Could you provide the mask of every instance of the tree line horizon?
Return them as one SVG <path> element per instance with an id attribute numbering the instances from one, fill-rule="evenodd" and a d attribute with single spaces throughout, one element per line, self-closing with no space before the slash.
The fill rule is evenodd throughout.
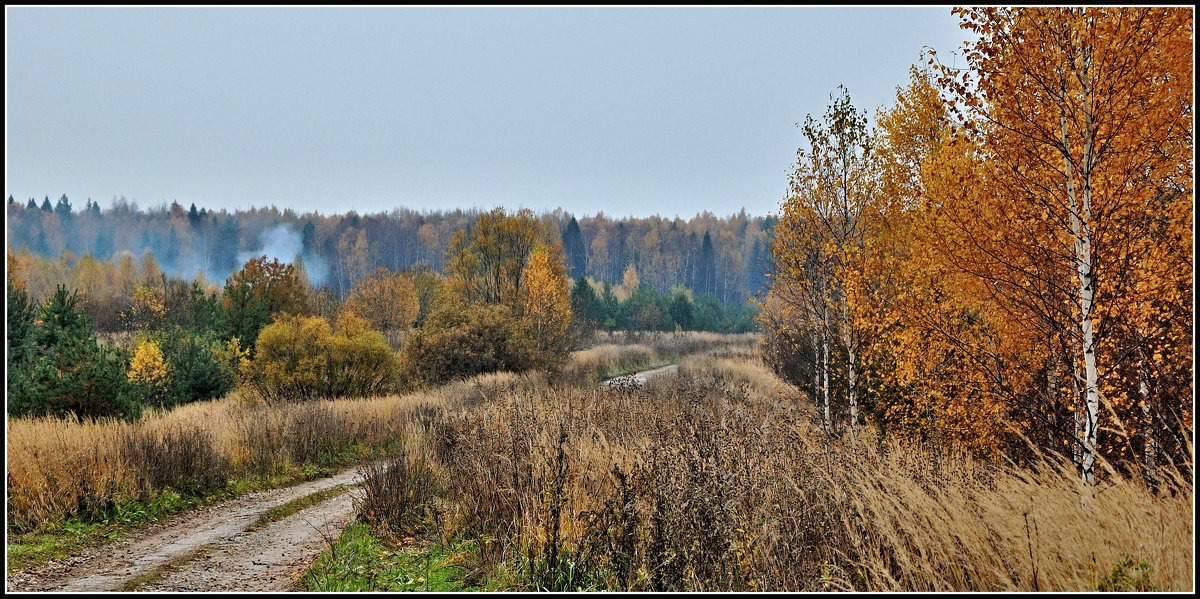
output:
<path id="1" fill-rule="evenodd" d="M 396 271 L 426 267 L 442 273 L 451 238 L 487 210 L 469 209 L 422 211 L 399 207 L 385 212 L 360 214 L 354 210 L 327 215 L 271 206 L 226 211 L 172 203 L 144 209 L 120 195 L 104 210 L 89 198 L 80 211 L 64 193 L 53 205 L 48 195 L 39 203 L 32 196 L 23 204 L 9 195 L 7 204 L 8 248 L 49 258 L 90 256 L 103 262 L 128 256 L 138 262 L 148 250 L 165 274 L 186 280 L 202 275 L 202 282 L 221 283 L 250 259 L 262 255 L 289 263 L 301 258 L 313 286 L 327 285 L 340 295 L 381 266 Z M 662 294 L 677 286 L 716 296 L 723 305 L 745 302 L 764 287 L 769 266 L 769 234 L 776 217 L 748 215 L 744 209 L 723 218 L 705 210 L 688 219 L 661 216 L 612 218 L 601 213 L 580 218 L 560 209 L 538 213 L 536 217 L 551 226 L 562 242 L 570 279 L 587 276 L 597 283 L 620 284 L 632 264 L 640 280 Z M 41 297 L 54 291 L 51 285 Z"/>

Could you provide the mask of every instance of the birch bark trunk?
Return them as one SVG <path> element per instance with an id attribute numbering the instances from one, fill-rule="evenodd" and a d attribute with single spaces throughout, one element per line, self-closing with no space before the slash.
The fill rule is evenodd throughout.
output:
<path id="1" fill-rule="evenodd" d="M 813 350 L 814 354 L 813 371 L 813 402 L 822 414 L 822 426 L 827 435 L 830 434 L 828 415 L 821 397 L 822 387 L 821 383 L 822 377 L 822 349 L 820 341 L 820 335 L 815 331 L 813 331 Z"/>
<path id="2" fill-rule="evenodd" d="M 1089 106 L 1088 71 L 1088 59 L 1085 48 L 1081 63 L 1082 74 L 1078 78 L 1081 84 L 1084 121 L 1082 167 L 1077 174 L 1073 155 L 1072 157 L 1067 112 L 1064 104 L 1060 116 L 1062 151 L 1064 155 L 1064 167 L 1075 263 L 1079 285 L 1081 349 L 1084 367 L 1084 402 L 1081 477 L 1083 484 L 1094 494 L 1098 433 L 1099 398 L 1097 365 L 1093 315 L 1095 292 L 1092 273 L 1091 206 L 1090 170 L 1092 158 L 1093 125 Z M 1062 89 L 1064 103 L 1069 96 L 1066 73 L 1062 76 Z M 1077 177 L 1082 183 L 1082 190 L 1077 189 Z"/>
<path id="3" fill-rule="evenodd" d="M 1142 418 L 1141 429 L 1144 443 L 1143 454 L 1144 479 L 1147 485 L 1152 491 L 1156 491 L 1158 483 L 1157 468 L 1157 444 L 1154 432 L 1154 398 L 1150 384 L 1149 365 L 1145 347 L 1146 339 L 1140 325 L 1137 330 L 1138 356 L 1138 388 Z M 1139 302 L 1138 312 L 1141 313 L 1141 306 Z"/>
<path id="4" fill-rule="evenodd" d="M 845 298 L 843 298 L 843 341 L 847 350 L 847 367 L 848 403 L 850 415 L 850 432 L 852 442 L 856 437 L 858 418 L 857 390 L 856 355 L 856 349 L 853 343 L 853 337 Z"/>
<path id="5" fill-rule="evenodd" d="M 826 424 L 830 433 L 835 432 L 835 427 L 833 422 L 830 401 L 829 349 L 828 334 L 828 323 L 823 312 L 822 333 L 822 353 L 821 374 L 823 378 L 822 389 L 824 404 L 824 412 Z"/>

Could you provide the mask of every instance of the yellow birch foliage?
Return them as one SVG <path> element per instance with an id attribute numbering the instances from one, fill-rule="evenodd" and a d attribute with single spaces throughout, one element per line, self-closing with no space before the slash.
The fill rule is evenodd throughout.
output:
<path id="1" fill-rule="evenodd" d="M 166 391 L 168 370 L 159 343 L 152 340 L 146 339 L 139 342 L 133 353 L 127 373 L 128 379 L 143 389 L 151 402 L 161 407 Z"/>
<path id="2" fill-rule="evenodd" d="M 868 297 L 860 326 L 876 342 L 868 346 L 865 357 L 873 391 L 883 394 L 875 413 L 887 423 L 889 430 L 926 439 L 957 444 L 980 454 L 995 454 L 1007 432 L 1006 398 L 995 389 L 979 366 L 1004 352 L 993 343 L 996 337 L 980 301 L 982 288 L 973 277 L 965 277 L 937 251 L 943 224 L 937 220 L 945 214 L 933 199 L 948 173 L 962 173 L 949 147 L 952 131 L 945 119 L 947 110 L 929 71 L 913 67 L 908 85 L 897 89 L 896 105 L 878 114 L 879 137 L 877 146 L 880 192 L 866 215 L 874 221 L 863 258 L 863 271 Z"/>
<path id="3" fill-rule="evenodd" d="M 241 346 L 240 339 L 235 336 L 230 338 L 220 350 L 220 357 L 223 363 L 228 365 L 239 382 L 245 382 L 246 378 L 251 372 L 250 368 L 251 362 L 249 356 L 249 349 Z"/>
<path id="4" fill-rule="evenodd" d="M 522 301 L 522 312 L 531 329 L 540 353 L 552 362 L 565 358 L 570 348 L 568 333 L 572 317 L 568 287 L 569 283 L 565 273 L 561 244 L 557 242 L 551 246 L 540 245 L 533 251 L 524 275 L 525 291 Z"/>
<path id="5" fill-rule="evenodd" d="M 1182 232 L 1191 228 L 1192 126 L 1192 11 L 1185 8 L 1141 7 L 1098 7 L 1090 8 L 986 8 L 957 10 L 963 26 L 978 37 L 966 47 L 967 69 L 944 69 L 941 82 L 955 103 L 952 109 L 964 128 L 954 163 L 943 164 L 937 197 L 936 251 L 965 277 L 969 292 L 982 300 L 998 339 L 992 370 L 993 387 L 1017 396 L 1032 383 L 1015 378 L 1061 360 L 1062 395 L 1084 413 L 1084 427 L 1075 433 L 1084 450 L 1085 479 L 1096 452 L 1124 451 L 1132 431 L 1138 357 L 1151 347 L 1172 348 L 1167 354 L 1150 352 L 1150 371 L 1192 377 L 1184 355 L 1191 354 L 1191 305 L 1179 291 L 1191 287 L 1191 243 Z M 1175 384 L 1171 410 L 1190 415 L 1191 387 Z M 1028 391 L 1017 422 L 1031 425 L 1039 409 Z M 1122 429 L 1114 439 L 1096 433 Z M 1049 412 L 1047 426 L 1060 426 Z"/>
<path id="6" fill-rule="evenodd" d="M 157 327 L 166 313 L 165 301 L 161 289 L 148 285 L 142 284 L 135 287 L 130 307 L 131 325 L 138 329 L 148 329 Z"/>

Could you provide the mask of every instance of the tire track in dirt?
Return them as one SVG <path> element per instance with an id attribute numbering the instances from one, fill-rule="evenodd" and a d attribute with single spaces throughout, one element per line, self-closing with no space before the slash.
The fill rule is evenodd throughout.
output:
<path id="1" fill-rule="evenodd" d="M 94 548 L 80 555 L 51 562 L 33 570 L 6 576 L 6 591 L 118 591 L 143 578 L 146 582 L 135 590 L 166 591 L 254 591 L 294 589 L 294 577 L 303 572 L 326 546 L 326 539 L 336 539 L 353 516 L 353 492 L 339 495 L 248 533 L 246 529 L 271 508 L 325 489 L 357 484 L 361 479 L 355 467 L 329 477 L 286 488 L 253 493 L 173 518 L 164 523 L 132 534 L 119 541 Z"/>

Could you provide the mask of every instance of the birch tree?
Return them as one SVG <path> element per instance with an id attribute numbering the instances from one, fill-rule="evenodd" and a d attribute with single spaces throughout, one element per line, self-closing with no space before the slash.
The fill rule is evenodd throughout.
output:
<path id="1" fill-rule="evenodd" d="M 845 355 L 846 400 L 851 438 L 856 435 L 859 422 L 859 362 L 864 338 L 858 321 L 861 286 L 861 262 L 865 237 L 863 214 L 872 201 L 875 184 L 871 153 L 873 134 L 869 131 L 865 115 L 853 107 L 845 87 L 836 98 L 831 94 L 831 102 L 821 122 L 808 116 L 801 128 L 809 148 L 798 150 L 796 168 L 789 182 L 789 194 L 783 204 L 773 249 L 779 275 L 776 284 L 780 298 L 803 311 L 819 332 L 820 360 L 814 360 L 820 372 L 826 428 L 833 429 L 830 401 L 830 341 L 839 342 Z"/>
<path id="2" fill-rule="evenodd" d="M 1104 396 L 1122 386 L 1116 375 L 1119 365 L 1137 355 L 1115 335 L 1121 320 L 1139 318 L 1133 288 L 1143 276 L 1136 267 L 1138 251 L 1149 237 L 1145 217 L 1164 188 L 1184 189 L 1189 202 L 1191 192 L 1180 176 L 1190 175 L 1191 81 L 1191 13 L 1187 8 L 1100 8 L 956 9 L 964 28 L 979 36 L 966 49 L 967 69 L 944 69 L 942 82 L 956 103 L 954 110 L 976 143 L 981 187 L 976 199 L 1006 216 L 990 220 L 1002 226 L 973 239 L 974 250 L 987 256 L 987 268 L 979 272 L 1015 315 L 1069 312 L 1065 354 L 1078 392 L 1074 402 L 1079 419 L 1079 468 L 1082 482 L 1090 489 L 1096 484 Z"/>

